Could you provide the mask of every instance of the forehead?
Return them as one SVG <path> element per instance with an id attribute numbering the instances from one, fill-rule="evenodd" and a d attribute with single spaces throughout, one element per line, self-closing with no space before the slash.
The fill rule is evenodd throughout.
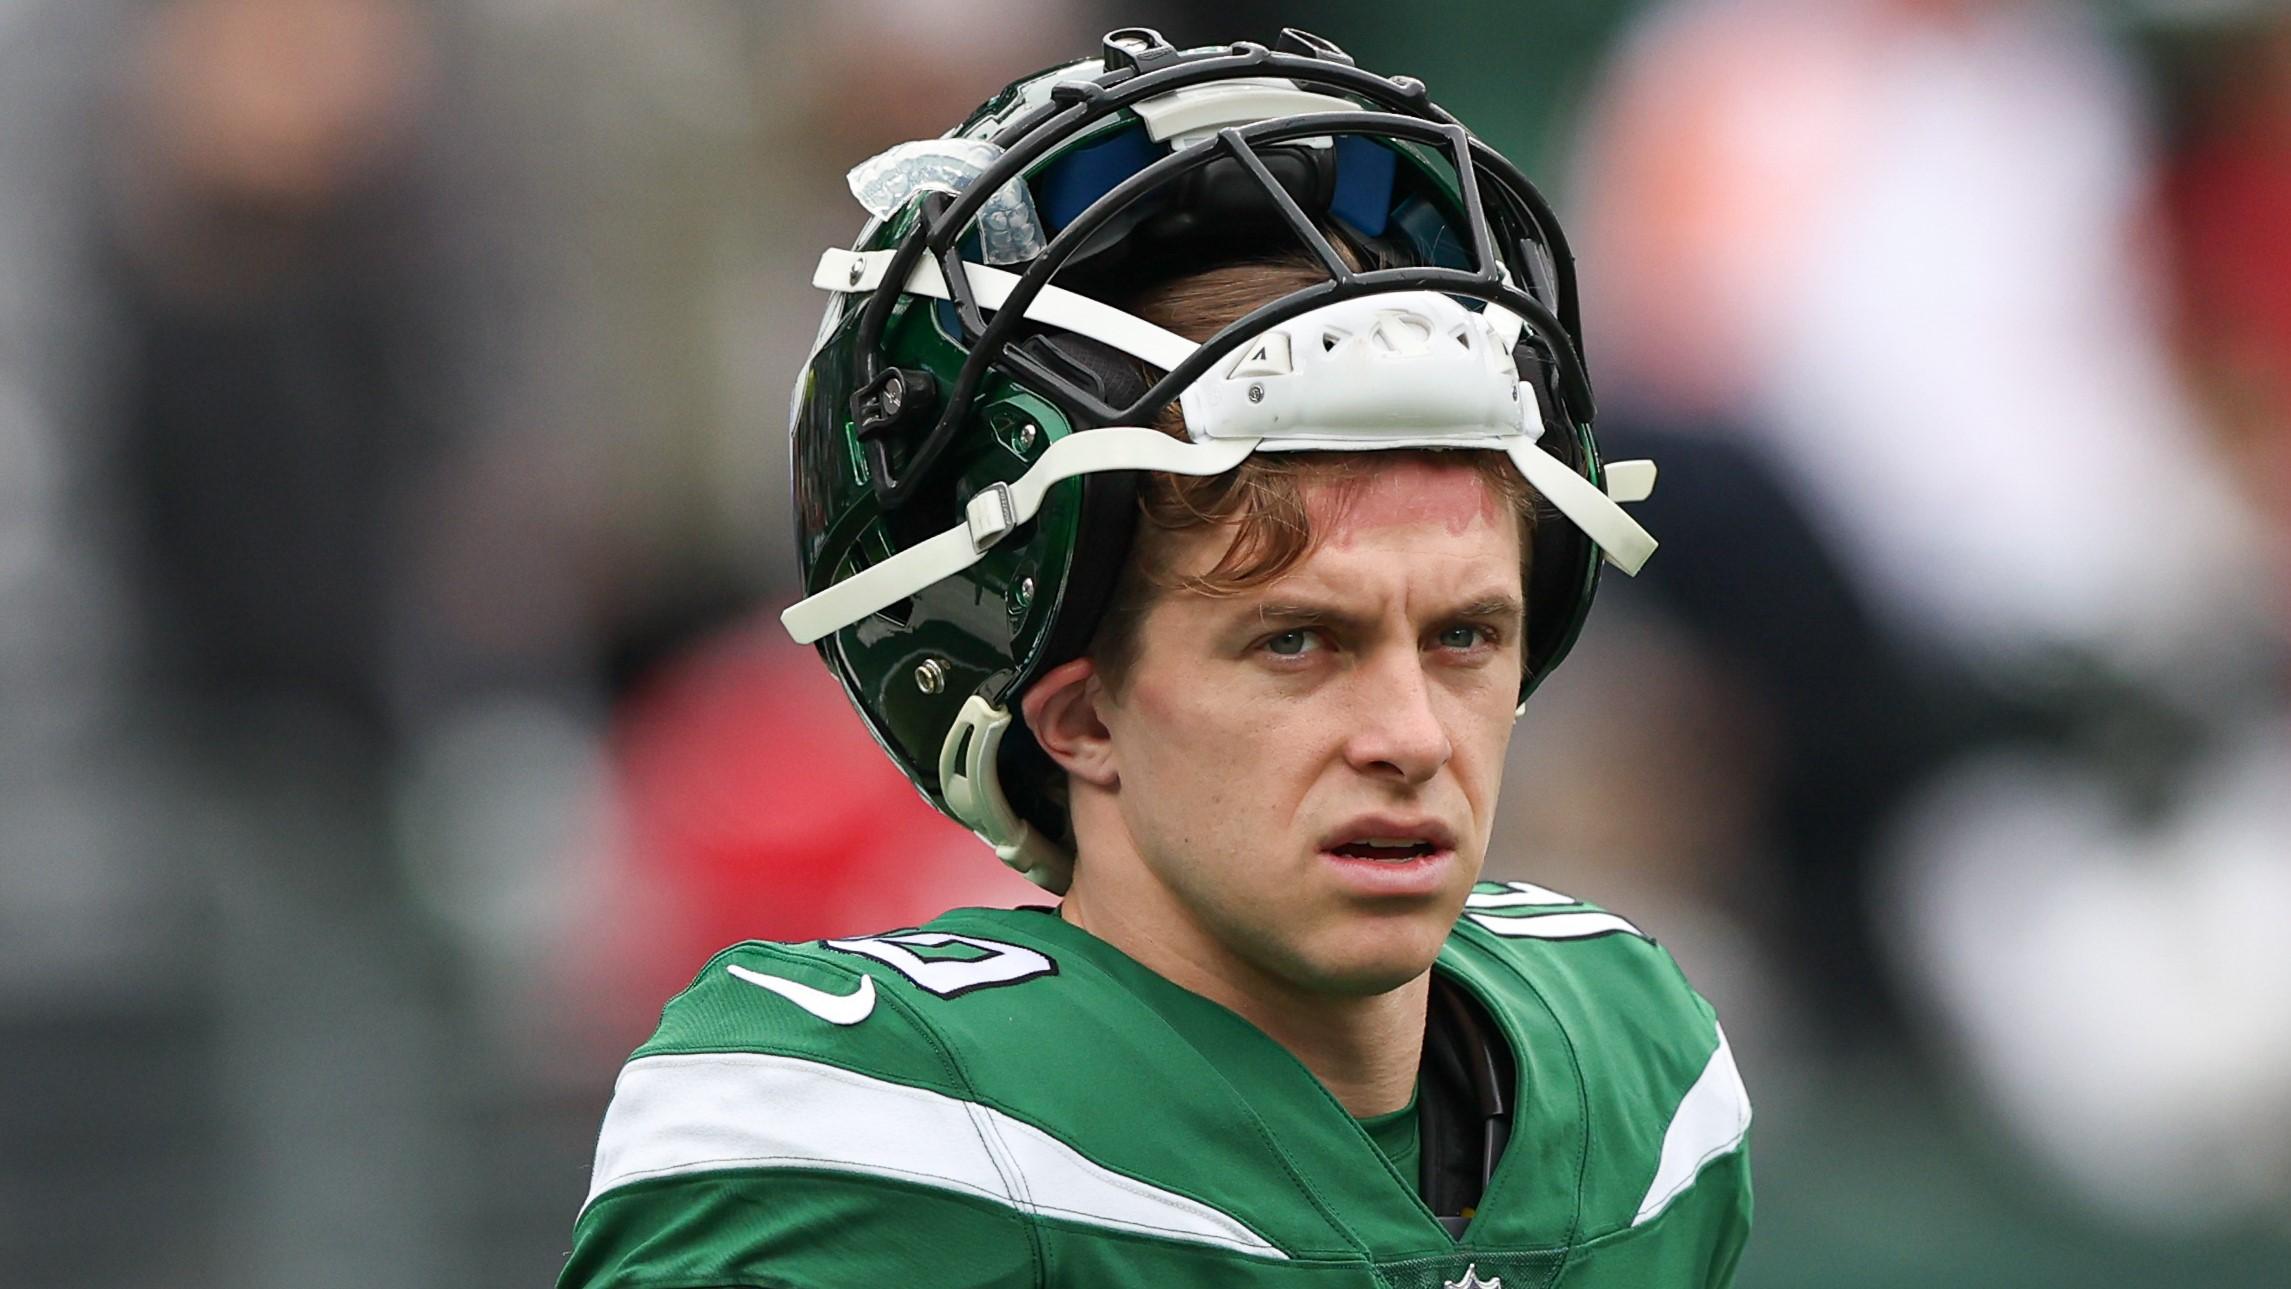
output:
<path id="1" fill-rule="evenodd" d="M 1509 500 L 1462 453 L 1424 454 L 1395 452 L 1359 454 L 1379 458 L 1349 472 L 1304 476 L 1297 489 L 1310 539 L 1304 557 L 1282 575 L 1237 597 L 1243 603 L 1278 588 L 1326 582 L 1332 590 L 1368 589 L 1362 579 L 1372 577 L 1387 587 L 1421 583 L 1434 590 L 1461 579 L 1483 584 L 1481 589 L 1519 591 L 1523 559 L 1521 519 Z M 1239 535 L 1234 524 L 1198 529 L 1170 552 L 1179 578 L 1205 574 L 1226 555 Z"/>
<path id="2" fill-rule="evenodd" d="M 1351 478 L 1311 481 L 1303 490 L 1306 513 L 1317 545 L 1341 551 L 1385 530 L 1412 529 L 1460 538 L 1485 529 L 1484 538 L 1517 553 L 1517 518 L 1481 472 L 1462 459 L 1444 460 L 1399 456 Z"/>

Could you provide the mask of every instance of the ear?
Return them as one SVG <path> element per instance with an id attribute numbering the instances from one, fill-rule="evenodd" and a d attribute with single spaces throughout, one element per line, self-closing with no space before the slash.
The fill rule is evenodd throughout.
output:
<path id="1" fill-rule="evenodd" d="M 1043 674 L 1021 698 L 1020 705 L 1027 728 L 1050 759 L 1072 776 L 1107 790 L 1119 783 L 1110 734 L 1097 709 L 1104 688 L 1090 658 L 1075 658 Z"/>

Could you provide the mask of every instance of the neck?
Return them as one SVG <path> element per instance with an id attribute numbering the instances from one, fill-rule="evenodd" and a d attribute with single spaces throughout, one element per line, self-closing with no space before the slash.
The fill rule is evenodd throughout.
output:
<path id="1" fill-rule="evenodd" d="M 1158 883 L 1121 883 L 1118 891 L 1084 880 L 1083 873 L 1107 868 L 1083 864 L 1059 912 L 1066 921 L 1098 936 L 1174 984 L 1216 1002 L 1251 1022 L 1295 1056 L 1353 1116 L 1362 1117 L 1399 1110 L 1410 1102 L 1417 1078 L 1426 1021 L 1429 972 L 1384 993 L 1359 995 L 1309 989 L 1227 948 Z"/>

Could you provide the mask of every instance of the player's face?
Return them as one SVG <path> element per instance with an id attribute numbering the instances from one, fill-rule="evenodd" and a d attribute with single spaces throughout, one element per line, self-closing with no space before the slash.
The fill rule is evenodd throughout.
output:
<path id="1" fill-rule="evenodd" d="M 1171 937 L 1312 991 L 1365 995 L 1397 987 L 1429 968 L 1483 863 L 1522 672 L 1522 539 L 1511 507 L 1467 466 L 1405 457 L 1346 494 L 1329 484 L 1307 490 L 1318 547 L 1286 576 L 1234 599 L 1165 592 L 1145 613 L 1134 663 L 1102 711 L 1113 749 L 1122 819 L 1148 870 L 1170 896 Z M 1184 536 L 1176 551 L 1177 573 L 1206 573 L 1230 544 L 1230 530 L 1208 529 Z"/>

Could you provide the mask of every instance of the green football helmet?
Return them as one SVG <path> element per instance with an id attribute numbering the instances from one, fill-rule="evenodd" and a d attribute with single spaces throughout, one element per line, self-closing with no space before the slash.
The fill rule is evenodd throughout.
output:
<path id="1" fill-rule="evenodd" d="M 1290 29 L 1274 44 L 1176 50 L 1147 28 L 1111 32 L 1100 57 L 1038 73 L 997 94 L 947 137 L 897 147 L 852 172 L 852 188 L 874 215 L 851 249 L 825 252 L 814 280 L 831 298 L 790 414 L 797 536 L 806 597 L 782 616 L 794 637 L 815 645 L 880 743 L 933 805 L 981 835 L 1007 863 L 1054 892 L 1071 877 L 1071 841 L 1049 763 L 1016 717 L 1017 697 L 1034 678 L 1087 648 L 1130 546 L 1138 471 L 1221 474 L 1255 451 L 1434 447 L 1507 451 L 1543 506 L 1530 572 L 1523 700 L 1571 647 L 1607 561 L 1634 573 L 1655 542 L 1615 504 L 1647 495 L 1651 463 L 1601 463 L 1592 434 L 1593 397 L 1582 358 L 1572 262 L 1553 211 L 1521 172 L 1430 101 L 1422 82 L 1368 73 L 1327 41 Z M 1198 346 L 1107 303 L 1153 282 L 1220 264 L 1302 251 L 1327 268 L 1328 280 L 1269 302 Z M 1190 442 L 1148 428 L 1170 402 L 1182 405 Z"/>

